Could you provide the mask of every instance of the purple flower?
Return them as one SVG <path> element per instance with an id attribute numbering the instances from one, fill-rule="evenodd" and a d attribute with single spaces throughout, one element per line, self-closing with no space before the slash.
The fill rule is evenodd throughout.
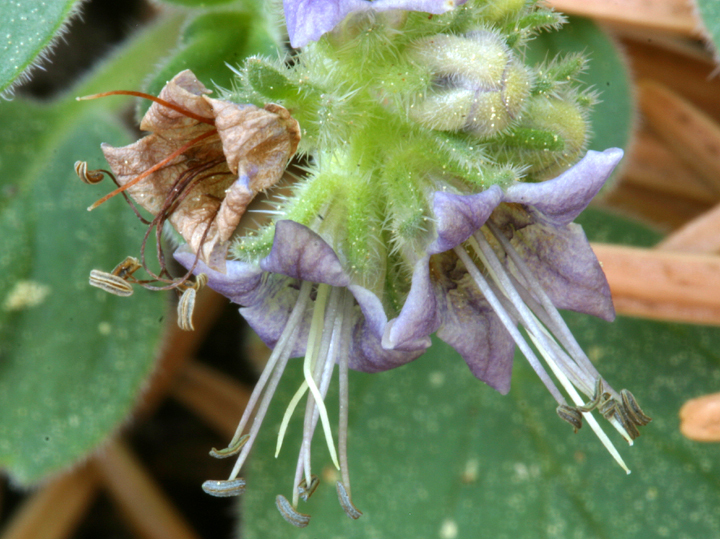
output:
<path id="1" fill-rule="evenodd" d="M 304 355 L 304 382 L 288 408 L 278 441 L 278 452 L 287 421 L 299 400 L 309 388 L 302 443 L 294 483 L 296 487 L 292 504 L 282 496 L 278 496 L 277 505 L 284 517 L 297 526 L 306 526 L 310 517 L 296 511 L 299 496 L 307 499 L 317 482 L 310 469 L 310 444 L 318 420 L 322 418 L 323 428 L 334 463 L 340 470 L 342 479 L 337 485 L 340 503 L 351 518 L 358 518 L 361 514 L 351 503 L 347 453 L 348 368 L 370 373 L 399 366 L 419 357 L 428 345 L 427 337 L 416 345 L 407 344 L 402 350 L 387 350 L 382 347 L 381 340 L 387 321 L 383 307 L 375 294 L 351 281 L 331 247 L 315 232 L 293 221 L 283 220 L 276 223 L 275 239 L 270 254 L 257 265 L 236 261 L 227 261 L 226 274 L 216 271 L 199 261 L 194 272 L 207 274 L 209 286 L 241 306 L 241 313 L 273 352 L 250 400 L 228 449 L 218 452 L 219 456 L 240 455 L 228 481 L 209 481 L 204 486 L 209 493 L 217 495 L 240 494 L 245 484 L 237 476 L 259 431 L 263 419 L 289 358 Z M 340 391 L 339 452 L 336 453 L 323 401 L 336 363 L 340 372 Z M 181 247 L 174 257 L 187 268 L 193 267 L 196 257 L 188 247 Z M 254 410 L 255 416 L 248 435 L 242 434 Z"/>
<path id="2" fill-rule="evenodd" d="M 304 46 L 311 41 L 315 41 L 338 25 L 345 17 L 354 12 L 399 10 L 418 11 L 436 14 L 444 13 L 465 1 L 452 0 L 308 0 L 283 0 L 286 23 L 291 45 L 296 48 Z"/>
<path id="3" fill-rule="evenodd" d="M 620 404 L 621 397 L 603 381 L 562 320 L 557 308 L 569 309 L 613 320 L 614 312 L 609 288 L 601 268 L 580 226 L 572 222 L 598 192 L 622 157 L 622 150 L 610 149 L 600 153 L 591 151 L 573 167 L 555 179 L 541 183 L 517 183 L 504 192 L 496 186 L 476 195 L 460 195 L 439 191 L 433 194 L 432 205 L 437 233 L 424 255 L 415 265 L 410 293 L 399 316 L 388 324 L 382 345 L 390 349 L 402 350 L 434 332 L 462 355 L 473 374 L 502 393 L 508 393 L 515 346 L 520 348 L 558 403 L 558 414 L 579 429 L 584 416 L 595 430 L 596 425 L 575 388 L 590 396 L 595 407 L 603 404 L 602 412 L 629 441 L 638 435 L 636 425 L 644 424 L 642 417 L 635 421 L 626 413 L 635 403 Z M 569 407 L 529 344 L 516 327 L 518 322 L 524 327 L 530 341 L 578 406 Z M 613 447 L 610 452 L 619 459 Z"/>

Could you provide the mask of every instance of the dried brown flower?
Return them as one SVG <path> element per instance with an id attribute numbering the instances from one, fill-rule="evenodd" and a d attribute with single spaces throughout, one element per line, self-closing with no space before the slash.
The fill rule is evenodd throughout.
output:
<path id="1" fill-rule="evenodd" d="M 281 177 L 288 161 L 295 154 L 300 138 L 300 129 L 297 121 L 281 105 L 269 104 L 262 108 L 252 105 L 241 105 L 207 97 L 209 90 L 187 69 L 175 76 L 162 90 L 159 97 L 144 116 L 140 128 L 151 133 L 131 145 L 120 148 L 103 145 L 103 151 L 120 188 L 96 203 L 94 208 L 115 193 L 126 190 L 137 203 L 155 216 L 149 231 L 156 227 L 158 245 L 163 222 L 167 219 L 205 263 L 223 272 L 230 239 L 248 205 L 256 194 L 274 185 Z M 161 253 L 160 262 L 164 272 L 164 261 Z"/>

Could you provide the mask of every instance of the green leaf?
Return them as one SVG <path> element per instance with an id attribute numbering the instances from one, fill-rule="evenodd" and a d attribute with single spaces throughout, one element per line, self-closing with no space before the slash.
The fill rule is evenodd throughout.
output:
<path id="1" fill-rule="evenodd" d="M 560 31 L 541 34 L 528 45 L 528 62 L 539 63 L 558 54 L 566 55 L 574 52 L 583 53 L 589 57 L 589 66 L 587 72 L 578 78 L 599 93 L 600 101 L 593 109 L 590 120 L 594 135 L 590 142 L 590 149 L 603 150 L 612 147 L 626 148 L 635 117 L 628 71 L 619 51 L 610 38 L 590 20 L 576 17 L 569 17 L 569 22 Z"/>
<path id="2" fill-rule="evenodd" d="M 720 50 L 720 4 L 715 0 L 697 0 L 696 4 L 700 15 L 711 39 L 715 47 L 716 53 Z"/>
<path id="3" fill-rule="evenodd" d="M 236 0 L 162 0 L 167 3 L 188 7 L 197 8 L 205 8 L 230 3 Z"/>
<path id="4" fill-rule="evenodd" d="M 79 159 L 90 159 L 91 166 L 103 163 L 99 148 L 102 141 L 118 144 L 129 142 L 117 122 L 95 111 L 68 122 L 57 110 L 37 107 L 18 101 L 0 107 L 0 198 L 0 347 L 0 463 L 19 483 L 32 483 L 75 462 L 101 443 L 128 415 L 153 365 L 163 326 L 164 296 L 140 290 L 131 299 L 112 296 L 88 285 L 88 274 L 93 267 L 109 271 L 127 255 L 138 252 L 144 228 L 120 198 L 89 214 L 85 208 L 108 190 L 84 185 L 74 173 L 72 164 Z"/>
<path id="5" fill-rule="evenodd" d="M 134 34 L 122 47 L 118 49 L 76 86 L 72 88 L 67 97 L 71 100 L 77 96 L 82 96 L 114 90 L 138 90 L 149 73 L 154 72 L 158 63 L 163 60 L 176 45 L 185 16 L 175 15 L 170 17 L 163 17 Z M 92 106 L 97 106 L 105 110 L 114 110 L 127 104 L 128 98 L 115 97 L 102 99 L 95 101 L 86 101 L 81 104 L 72 103 L 68 106 L 77 110 L 86 110 Z"/>
<path id="6" fill-rule="evenodd" d="M 227 65 L 238 66 L 249 56 L 257 54 L 269 55 L 277 53 L 278 45 L 261 18 L 250 12 L 229 10 L 206 13 L 193 19 L 183 31 L 179 48 L 157 73 L 148 86 L 147 92 L 157 95 L 165 84 L 178 73 L 188 68 L 208 87 L 216 86 L 230 88 L 235 75 Z"/>
<path id="7" fill-rule="evenodd" d="M 20 1 L 3 1 L 0 20 L 0 74 L 0 92 L 4 91 L 34 63 L 50 43 L 73 13 L 77 0 L 24 0 Z"/>
<path id="8" fill-rule="evenodd" d="M 273 459 L 276 430 L 291 395 L 302 381 L 301 362 L 294 359 L 284 377 L 246 472 L 247 488 L 242 500 L 242 538 L 374 538 L 479 537 L 533 539 L 540 537 L 630 539 L 720 537 L 720 522 L 716 510 L 720 503 L 720 445 L 695 443 L 679 435 L 678 409 L 687 399 L 718 390 L 720 383 L 720 334 L 717 329 L 620 317 L 614 324 L 573 313 L 567 316 L 571 330 L 614 388 L 629 388 L 654 421 L 642 429 L 642 435 L 630 449 L 613 429 L 605 428 L 633 471 L 628 477 L 615 463 L 586 425 L 577 435 L 555 415 L 555 402 L 523 358 L 517 354 L 511 392 L 504 397 L 473 378 L 460 356 L 438 340 L 427 354 L 406 366 L 380 374 L 351 373 L 349 457 L 353 502 L 365 514 L 357 521 L 349 520 L 338 505 L 332 466 L 320 432 L 315 435 L 313 465 L 322 482 L 311 500 L 297 509 L 313 516 L 309 527 L 299 530 L 286 523 L 275 508 L 274 498 L 278 493 L 290 498 L 304 408 L 295 414 L 279 459 Z M 606 241 L 627 240 L 644 244 L 653 240 L 653 234 L 633 224 L 595 212 L 585 212 L 586 231 Z M 337 393 L 325 399 L 335 422 Z"/>

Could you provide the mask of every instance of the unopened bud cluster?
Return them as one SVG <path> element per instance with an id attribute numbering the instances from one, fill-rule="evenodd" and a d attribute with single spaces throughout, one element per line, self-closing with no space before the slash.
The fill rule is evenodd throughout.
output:
<path id="1" fill-rule="evenodd" d="M 355 13 L 332 33 L 302 49 L 291 61 L 282 62 L 251 57 L 240 71 L 236 88 L 224 97 L 235 102 L 262 104 L 280 103 L 298 120 L 303 135 L 297 152 L 307 157 L 308 174 L 278 208 L 281 216 L 312 228 L 330 243 L 356 281 L 379 295 L 391 317 L 406 295 L 413 265 L 434 234 L 429 198 L 436 191 L 464 194 L 477 193 L 497 184 L 504 189 L 519 179 L 541 181 L 555 176 L 576 162 L 585 148 L 588 131 L 587 112 L 594 98 L 578 88 L 575 79 L 585 66 L 584 58 L 574 54 L 540 65 L 526 65 L 522 54 L 528 40 L 539 32 L 555 29 L 563 23 L 562 16 L 536 4 L 510 0 L 503 2 L 472 1 L 439 17 L 415 12 Z M 272 225 L 238 241 L 231 252 L 240 259 L 256 260 L 270 251 L 274 229 Z"/>

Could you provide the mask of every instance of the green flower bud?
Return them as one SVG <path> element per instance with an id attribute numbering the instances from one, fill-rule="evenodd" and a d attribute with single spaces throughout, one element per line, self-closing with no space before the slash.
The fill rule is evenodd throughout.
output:
<path id="1" fill-rule="evenodd" d="M 518 60 L 499 34 L 488 30 L 479 30 L 467 33 L 463 36 L 441 34 L 426 38 L 414 44 L 407 53 L 413 61 L 429 69 L 433 77 L 432 86 L 422 98 L 412 106 L 409 112 L 411 118 L 425 127 L 449 131 L 464 130 L 482 138 L 490 137 L 506 129 L 520 114 L 531 87 L 530 71 Z"/>
<path id="2" fill-rule="evenodd" d="M 554 133 L 558 138 L 564 142 L 562 149 L 555 150 L 535 151 L 529 147 L 522 151 L 522 162 L 530 166 L 527 173 L 530 178 L 540 181 L 554 177 L 571 166 L 585 150 L 589 127 L 587 122 L 585 109 L 569 98 L 563 99 L 537 96 L 530 99 L 526 105 L 522 127 Z"/>
<path id="3" fill-rule="evenodd" d="M 525 7 L 526 3 L 526 0 L 496 0 L 498 1 L 488 3 L 483 14 L 487 19 L 495 22 L 518 17 Z"/>

